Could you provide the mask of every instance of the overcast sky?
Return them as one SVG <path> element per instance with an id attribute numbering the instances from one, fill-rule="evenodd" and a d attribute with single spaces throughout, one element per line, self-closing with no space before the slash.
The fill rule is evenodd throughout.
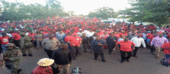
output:
<path id="1" fill-rule="evenodd" d="M 122 10 L 126 8 L 128 8 L 131 6 L 128 4 L 128 0 L 58 0 L 61 4 L 62 7 L 64 7 L 64 9 L 66 12 L 69 11 L 74 11 L 77 15 L 82 14 L 87 15 L 87 14 L 95 9 L 97 9 L 101 7 L 110 7 L 114 9 L 115 11 Z M 38 3 L 44 5 L 46 4 L 46 0 L 18 0 L 18 2 L 22 2 L 27 5 L 33 3 Z M 5 0 L 10 2 L 14 2 L 17 0 Z"/>

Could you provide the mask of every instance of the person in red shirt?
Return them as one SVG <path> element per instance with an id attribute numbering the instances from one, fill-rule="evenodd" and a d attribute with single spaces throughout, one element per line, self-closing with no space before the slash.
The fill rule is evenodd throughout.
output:
<path id="1" fill-rule="evenodd" d="M 121 61 L 119 62 L 123 63 L 126 59 L 127 62 L 129 62 L 129 60 L 132 55 L 133 49 L 135 48 L 135 44 L 132 42 L 128 40 L 130 39 L 126 38 L 125 37 L 124 41 L 117 42 L 117 46 L 120 50 L 121 56 Z M 127 52 L 128 56 L 126 57 L 125 57 Z"/>
<path id="2" fill-rule="evenodd" d="M 73 60 L 76 60 L 76 56 L 78 56 L 78 54 L 82 54 L 78 51 L 80 50 L 80 45 L 82 42 L 82 38 L 76 35 L 78 34 L 74 33 L 73 34 L 73 35 L 69 41 L 68 42 L 70 45 L 72 50 L 71 50 L 73 58 Z"/>
<path id="3" fill-rule="evenodd" d="M 13 40 L 14 40 L 14 44 L 19 47 L 20 47 L 20 41 L 21 37 L 19 33 L 20 32 L 16 32 L 12 34 Z"/>
<path id="4" fill-rule="evenodd" d="M 31 31 L 28 35 L 29 36 L 33 39 L 31 41 L 34 45 L 35 46 L 36 46 L 35 37 L 36 34 Z"/>
<path id="5" fill-rule="evenodd" d="M 64 42 L 68 43 L 68 40 L 69 42 L 71 38 L 71 36 L 72 38 L 71 33 L 67 33 L 69 34 L 64 38 Z"/>
<path id="6" fill-rule="evenodd" d="M 33 70 L 31 74 L 54 74 L 53 71 L 53 70 L 51 66 L 54 62 L 54 60 L 53 59 L 43 58 L 44 59 L 40 59 L 37 64 L 40 65 L 33 69 Z"/>
<path id="7" fill-rule="evenodd" d="M 165 56 L 165 58 L 170 58 L 170 42 L 168 43 L 164 43 L 162 47 L 160 48 L 163 48 Z"/>
<path id="8" fill-rule="evenodd" d="M 9 42 L 9 38 L 10 39 L 6 34 L 7 33 L 2 33 L 2 37 L 0 37 L 1 46 L 3 51 L 6 51 L 7 47 L 6 49 L 6 44 L 10 43 Z"/>
<path id="9" fill-rule="evenodd" d="M 151 30 L 153 30 L 157 28 L 155 26 L 151 24 L 149 28 Z"/>

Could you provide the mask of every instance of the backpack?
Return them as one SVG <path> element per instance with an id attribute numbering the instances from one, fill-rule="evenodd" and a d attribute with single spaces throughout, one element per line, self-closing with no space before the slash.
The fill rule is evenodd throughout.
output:
<path id="1" fill-rule="evenodd" d="M 168 67 L 170 64 L 170 59 L 168 59 L 164 57 L 164 58 L 161 59 L 160 63 L 165 66 Z"/>

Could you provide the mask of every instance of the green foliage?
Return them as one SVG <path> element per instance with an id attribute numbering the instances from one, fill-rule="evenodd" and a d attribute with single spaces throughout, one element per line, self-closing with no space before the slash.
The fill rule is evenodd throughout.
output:
<path id="1" fill-rule="evenodd" d="M 88 15 L 88 17 L 92 18 L 95 17 L 105 19 L 107 19 L 111 17 L 117 17 L 117 15 L 112 8 L 107 7 L 103 7 L 98 9 L 97 8 L 94 12 L 90 12 Z"/>
<path id="2" fill-rule="evenodd" d="M 27 18 L 31 19 L 33 18 L 37 19 L 41 19 L 46 18 L 49 16 L 60 16 L 65 17 L 63 16 L 68 16 L 68 13 L 64 12 L 60 4 L 57 0 L 48 0 L 46 6 L 40 5 L 42 4 L 36 4 L 38 3 L 34 4 L 26 5 L 22 3 L 10 3 L 6 1 L 2 1 L 2 6 L 0 8 L 3 8 L 3 11 L 1 13 L 2 15 L 0 17 L 0 21 L 3 20 L 1 21 L 5 21 L 9 20 L 12 21 L 16 20 L 29 19 Z"/>
<path id="3" fill-rule="evenodd" d="M 162 24 L 170 22 L 168 20 L 170 19 L 168 19 L 170 14 L 168 9 L 170 9 L 170 5 L 168 4 L 166 0 L 138 0 L 135 2 L 130 2 L 130 3 L 132 7 L 125 10 L 119 12 L 119 14 L 127 15 L 127 16 L 131 18 L 131 21 L 139 21 L 148 22 L 152 22 L 158 24 Z"/>

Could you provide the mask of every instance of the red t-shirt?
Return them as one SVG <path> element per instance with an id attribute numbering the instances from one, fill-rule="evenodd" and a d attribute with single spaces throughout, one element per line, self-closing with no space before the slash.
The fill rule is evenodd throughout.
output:
<path id="1" fill-rule="evenodd" d="M 34 69 L 31 74 L 53 74 L 53 71 L 51 67 L 49 65 L 47 68 L 43 68 L 43 67 L 38 66 L 35 68 Z"/>
<path id="2" fill-rule="evenodd" d="M 7 36 L 3 37 L 0 37 L 1 45 L 4 45 L 9 43 L 9 39 L 11 39 Z"/>
<path id="3" fill-rule="evenodd" d="M 167 34 L 168 38 L 170 38 L 170 34 Z"/>
<path id="4" fill-rule="evenodd" d="M 35 39 L 35 35 L 37 34 L 32 33 L 34 34 L 31 34 L 29 33 L 28 37 L 29 35 L 32 39 L 33 41 Z"/>
<path id="5" fill-rule="evenodd" d="M 72 36 L 66 36 L 64 40 L 66 42 L 70 41 L 70 40 Z"/>
<path id="6" fill-rule="evenodd" d="M 121 41 L 116 43 L 120 45 L 120 50 L 123 51 L 129 52 L 130 51 L 134 51 L 132 50 L 132 46 L 136 46 L 135 45 L 134 43 L 130 41 L 126 42 L 125 41 Z"/>
<path id="7" fill-rule="evenodd" d="M 116 36 L 119 40 L 120 34 L 116 34 L 113 36 Z"/>
<path id="8" fill-rule="evenodd" d="M 154 26 L 150 26 L 149 29 L 153 30 L 157 27 Z"/>
<path id="9" fill-rule="evenodd" d="M 164 50 L 164 54 L 170 54 L 170 43 L 164 43 L 162 47 Z"/>
<path id="10" fill-rule="evenodd" d="M 71 46 L 74 46 L 72 44 L 74 44 L 76 46 L 80 46 L 80 41 L 82 41 L 82 38 L 78 36 L 77 37 L 73 37 L 73 35 L 70 40 L 69 40 L 71 44 Z"/>
<path id="11" fill-rule="evenodd" d="M 20 34 L 16 33 L 13 33 L 12 36 L 14 40 L 20 40 L 21 37 Z"/>

